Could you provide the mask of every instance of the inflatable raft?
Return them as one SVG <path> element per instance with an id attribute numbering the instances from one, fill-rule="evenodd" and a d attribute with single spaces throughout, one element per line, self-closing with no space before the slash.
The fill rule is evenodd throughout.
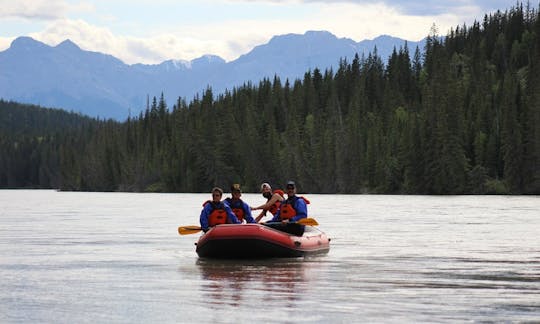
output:
<path id="1" fill-rule="evenodd" d="M 286 224 L 279 223 L 275 224 L 224 224 L 213 227 L 209 231 L 202 235 L 196 244 L 196 251 L 200 258 L 273 258 L 300 257 L 308 255 L 326 253 L 329 251 L 329 244 L 330 240 L 323 232 L 312 226 L 305 226 L 297 224 Z"/>

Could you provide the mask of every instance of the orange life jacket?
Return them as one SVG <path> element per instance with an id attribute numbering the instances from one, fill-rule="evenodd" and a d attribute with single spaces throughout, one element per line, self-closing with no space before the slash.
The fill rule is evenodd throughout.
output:
<path id="1" fill-rule="evenodd" d="M 245 212 L 243 208 L 244 203 L 241 199 L 237 200 L 233 200 L 232 198 L 227 198 L 225 199 L 235 215 L 241 223 L 243 222 L 245 214 Z"/>
<path id="2" fill-rule="evenodd" d="M 281 206 L 280 216 L 281 220 L 290 219 L 296 216 L 296 211 L 292 205 L 293 204 L 287 203 L 282 203 Z"/>
<path id="3" fill-rule="evenodd" d="M 275 215 L 277 212 L 282 202 L 283 201 L 276 201 L 273 205 L 268 208 L 268 211 L 273 215 Z M 282 189 L 277 189 L 272 192 L 275 194 L 279 194 L 283 199 L 285 194 Z"/>
<path id="4" fill-rule="evenodd" d="M 290 219 L 296 216 L 297 212 L 293 205 L 294 204 L 296 203 L 297 199 L 303 199 L 307 205 L 308 204 L 311 203 L 307 199 L 301 196 L 300 196 L 292 203 L 287 200 L 281 202 L 281 204 L 280 219 L 283 220 Z"/>
<path id="5" fill-rule="evenodd" d="M 241 208 L 232 208 L 233 213 L 234 213 L 240 222 L 243 222 L 244 218 L 244 214 L 245 214 L 243 209 Z"/>
<path id="6" fill-rule="evenodd" d="M 217 207 L 215 204 L 211 204 L 214 209 L 209 215 L 208 222 L 209 227 L 215 226 L 221 224 L 226 224 L 228 221 L 227 213 L 226 212 L 223 203 L 220 203 Z M 203 206 L 207 204 L 208 203 L 212 203 L 212 201 L 208 200 L 203 205 Z"/>

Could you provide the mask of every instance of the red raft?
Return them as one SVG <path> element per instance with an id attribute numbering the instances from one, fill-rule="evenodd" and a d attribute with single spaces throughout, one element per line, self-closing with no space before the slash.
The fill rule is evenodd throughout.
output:
<path id="1" fill-rule="evenodd" d="M 212 228 L 206 233 L 202 235 L 196 244 L 196 251 L 200 258 L 273 258 L 300 257 L 308 255 L 327 253 L 329 250 L 329 244 L 330 240 L 323 232 L 312 226 L 304 226 L 296 224 L 283 224 L 279 223 L 270 225 L 256 224 L 225 224 L 216 226 Z"/>

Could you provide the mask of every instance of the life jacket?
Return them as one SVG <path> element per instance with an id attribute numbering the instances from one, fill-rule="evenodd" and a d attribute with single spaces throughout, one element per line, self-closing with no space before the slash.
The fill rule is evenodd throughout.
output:
<path id="1" fill-rule="evenodd" d="M 276 201 L 273 205 L 268 208 L 268 211 L 273 215 L 275 215 L 277 212 L 282 202 L 283 201 Z M 279 194 L 283 199 L 285 195 L 285 194 L 282 189 L 277 189 L 273 191 L 273 194 Z"/>
<path id="2" fill-rule="evenodd" d="M 297 212 L 294 206 L 295 204 L 296 206 L 296 201 L 299 199 L 303 199 L 307 205 L 308 204 L 311 203 L 307 199 L 301 196 L 300 197 L 296 196 L 295 196 L 293 201 L 292 201 L 288 199 L 284 201 L 281 203 L 280 218 L 281 220 L 290 219 L 296 216 Z"/>
<path id="3" fill-rule="evenodd" d="M 208 200 L 202 205 L 204 206 L 209 203 L 210 203 L 213 209 L 208 218 L 208 224 L 210 227 L 215 226 L 221 224 L 225 224 L 229 221 L 228 220 L 227 214 L 225 210 L 224 204 L 221 202 L 218 204 L 213 203 L 212 201 Z"/>
<path id="4" fill-rule="evenodd" d="M 230 198 L 226 198 L 227 201 L 233 212 L 241 223 L 243 222 L 245 214 L 245 212 L 243 208 L 243 201 L 241 200 L 234 201 L 234 200 Z"/>

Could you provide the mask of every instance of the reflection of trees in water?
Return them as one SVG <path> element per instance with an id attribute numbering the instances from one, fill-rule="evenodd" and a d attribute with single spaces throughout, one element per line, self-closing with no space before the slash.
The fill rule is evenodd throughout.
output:
<path id="1" fill-rule="evenodd" d="M 256 291 L 263 292 L 260 296 L 264 303 L 282 305 L 284 300 L 289 307 L 294 307 L 294 302 L 300 299 L 308 284 L 309 277 L 307 272 L 318 262 L 310 262 L 303 259 L 238 260 L 210 260 L 198 259 L 197 265 L 201 271 L 202 278 L 207 282 L 203 285 L 204 293 L 210 297 L 208 303 L 216 305 L 224 305 L 239 306 L 240 304 L 253 303 L 252 297 L 249 301 L 245 295 Z"/>

